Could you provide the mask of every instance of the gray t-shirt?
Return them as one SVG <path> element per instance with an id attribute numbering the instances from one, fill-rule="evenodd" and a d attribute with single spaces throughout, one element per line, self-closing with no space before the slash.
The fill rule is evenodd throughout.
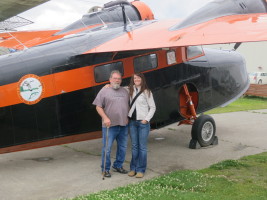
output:
<path id="1" fill-rule="evenodd" d="M 122 126 L 126 126 L 128 122 L 129 101 L 129 96 L 128 92 L 125 88 L 121 87 L 120 88 L 116 90 L 110 87 L 108 88 L 102 88 L 97 95 L 97 96 L 93 102 L 93 105 L 95 105 L 100 107 L 104 109 L 105 114 L 108 116 L 111 121 L 111 126 L 115 126 L 119 125 Z M 102 126 L 105 127 L 105 126 L 102 121 Z"/>

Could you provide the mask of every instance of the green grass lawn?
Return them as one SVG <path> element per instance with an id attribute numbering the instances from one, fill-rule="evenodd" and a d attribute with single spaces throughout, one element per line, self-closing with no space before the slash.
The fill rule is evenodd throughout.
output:
<path id="1" fill-rule="evenodd" d="M 152 200 L 176 200 L 180 199 L 185 200 L 209 200 L 213 199 L 220 200 L 267 200 L 267 153 L 244 157 L 239 160 L 227 160 L 213 165 L 206 169 L 200 170 L 188 170 L 176 171 L 153 179 L 136 184 L 131 184 L 127 186 L 108 191 L 104 191 L 74 198 L 73 200 Z"/>
<path id="2" fill-rule="evenodd" d="M 187 170 L 175 171 L 171 173 L 146 181 L 137 184 L 133 184 L 108 191 L 104 191 L 74 198 L 73 200 L 156 200 L 212 200 L 267 200 L 267 152 L 258 155 L 248 156 L 238 160 L 227 160 L 213 165 L 206 169 L 200 170 Z M 235 102 L 223 108 L 218 108 L 206 113 L 209 114 L 250 110 L 267 109 L 267 98 L 249 97 L 241 98 Z"/>
<path id="3" fill-rule="evenodd" d="M 267 109 L 267 98 L 256 97 L 250 96 L 251 97 L 247 97 L 241 98 L 225 107 L 219 107 L 205 113 L 206 114 L 224 113 L 229 112 L 243 111 L 250 110 Z"/>

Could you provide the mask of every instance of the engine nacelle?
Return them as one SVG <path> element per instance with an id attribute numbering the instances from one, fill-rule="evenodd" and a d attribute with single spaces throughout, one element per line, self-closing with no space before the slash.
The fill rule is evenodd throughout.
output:
<path id="1" fill-rule="evenodd" d="M 140 15 L 141 20 L 152 20 L 154 19 L 154 15 L 151 9 L 144 3 L 140 1 L 134 1 L 130 3 L 138 10 L 138 11 Z"/>

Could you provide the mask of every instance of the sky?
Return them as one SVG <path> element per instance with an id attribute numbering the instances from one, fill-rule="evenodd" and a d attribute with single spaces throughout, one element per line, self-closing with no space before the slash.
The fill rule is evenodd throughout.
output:
<path id="1" fill-rule="evenodd" d="M 23 27 L 17 30 L 33 30 L 56 29 L 61 29 L 65 27 L 75 21 L 81 18 L 91 7 L 96 6 L 102 6 L 110 0 L 52 0 L 32 9 L 18 15 L 34 22 L 34 24 Z M 162 0 L 141 0 L 145 3 L 151 8 L 154 13 L 156 19 L 170 19 L 177 18 L 181 19 L 184 18 L 190 14 L 195 10 L 201 7 L 212 0 Z"/>

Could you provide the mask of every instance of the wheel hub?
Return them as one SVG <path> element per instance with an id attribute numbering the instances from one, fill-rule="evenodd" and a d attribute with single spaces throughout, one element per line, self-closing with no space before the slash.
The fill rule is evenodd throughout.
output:
<path id="1" fill-rule="evenodd" d="M 202 129 L 201 134 L 204 141 L 207 142 L 211 139 L 214 133 L 214 128 L 212 123 L 211 122 L 207 122 L 203 125 Z"/>

